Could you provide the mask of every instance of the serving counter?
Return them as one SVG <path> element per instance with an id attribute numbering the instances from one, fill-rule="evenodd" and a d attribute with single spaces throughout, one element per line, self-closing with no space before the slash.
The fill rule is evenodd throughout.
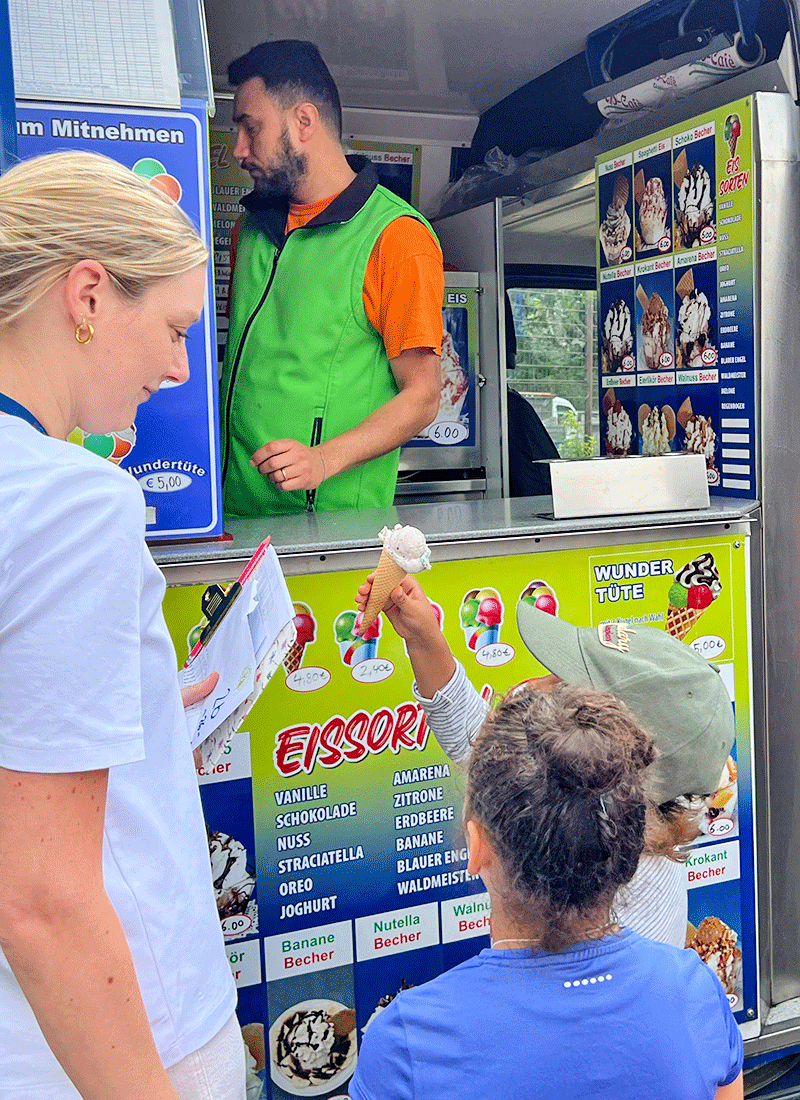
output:
<path id="1" fill-rule="evenodd" d="M 378 530 L 398 522 L 422 528 L 432 551 L 432 570 L 422 578 L 451 646 L 478 690 L 501 691 L 543 670 L 524 647 L 516 628 L 515 606 L 523 598 L 579 626 L 614 620 L 676 632 L 718 667 L 735 705 L 737 739 L 719 809 L 706 815 L 701 836 L 687 864 L 690 921 L 696 928 L 707 918 L 724 931 L 732 955 L 722 980 L 746 1038 L 759 1032 L 758 937 L 755 916 L 754 757 L 762 739 L 753 735 L 753 714 L 761 714 L 760 510 L 756 502 L 715 500 L 707 510 L 564 522 L 547 519 L 548 497 L 407 506 L 387 510 L 232 520 L 229 542 L 156 548 L 155 554 L 167 580 L 166 612 L 180 661 L 184 659 L 200 619 L 200 596 L 208 583 L 233 581 L 264 536 L 272 535 L 295 605 L 298 640 L 212 774 L 201 776 L 201 792 L 212 844 L 215 885 L 223 928 L 240 994 L 240 1021 L 264 1027 L 269 1051 L 293 1011 L 324 1000 L 356 1011 L 353 1043 L 381 1001 L 474 954 L 488 943 L 488 902 L 480 881 L 469 877 L 460 822 L 464 778 L 435 744 L 411 690 L 412 675 L 403 644 L 382 616 L 363 640 L 354 635 L 355 590 L 379 558 Z M 717 572 L 722 588 L 709 606 L 675 618 L 676 576 L 688 565 Z M 297 1086 L 267 1054 L 267 1076 L 278 1100 L 297 1095 Z M 336 1074 L 324 1096 L 342 1094 L 347 1079 Z"/>

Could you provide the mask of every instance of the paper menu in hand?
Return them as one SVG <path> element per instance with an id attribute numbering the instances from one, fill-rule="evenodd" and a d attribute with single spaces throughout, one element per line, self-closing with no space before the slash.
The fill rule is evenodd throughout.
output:
<path id="1" fill-rule="evenodd" d="M 238 580 L 239 590 L 206 642 L 198 643 L 178 677 L 182 687 L 200 682 L 213 671 L 219 672 L 219 680 L 213 692 L 206 698 L 186 709 L 192 749 L 199 747 L 203 765 L 213 764 L 230 738 L 240 726 L 266 683 L 282 661 L 295 638 L 294 609 L 275 551 L 266 540 L 258 549 Z"/>

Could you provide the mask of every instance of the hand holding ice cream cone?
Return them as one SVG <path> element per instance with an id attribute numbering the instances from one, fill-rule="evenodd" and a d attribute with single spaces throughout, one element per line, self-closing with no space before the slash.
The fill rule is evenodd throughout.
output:
<path id="1" fill-rule="evenodd" d="M 381 556 L 371 587 L 358 632 L 363 635 L 384 608 L 392 592 L 409 573 L 415 574 L 430 568 L 430 554 L 423 533 L 414 527 L 397 524 L 393 529 L 383 528 L 379 536 L 383 544 Z"/>

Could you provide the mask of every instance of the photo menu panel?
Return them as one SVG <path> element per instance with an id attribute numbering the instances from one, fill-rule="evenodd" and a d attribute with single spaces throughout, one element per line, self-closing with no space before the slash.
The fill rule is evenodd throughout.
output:
<path id="1" fill-rule="evenodd" d="M 599 158 L 596 164 L 599 374 L 601 419 L 601 452 L 609 456 L 683 451 L 704 454 L 710 491 L 721 496 L 756 497 L 755 343 L 754 338 L 754 203 L 752 103 L 749 98 Z"/>

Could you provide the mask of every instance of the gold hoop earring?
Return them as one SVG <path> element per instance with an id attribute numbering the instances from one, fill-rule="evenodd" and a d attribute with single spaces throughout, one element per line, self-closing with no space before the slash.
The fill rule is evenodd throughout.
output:
<path id="1" fill-rule="evenodd" d="M 90 342 L 94 334 L 94 327 L 83 318 L 81 322 L 76 325 L 75 332 L 76 341 L 80 344 L 84 345 Z"/>

